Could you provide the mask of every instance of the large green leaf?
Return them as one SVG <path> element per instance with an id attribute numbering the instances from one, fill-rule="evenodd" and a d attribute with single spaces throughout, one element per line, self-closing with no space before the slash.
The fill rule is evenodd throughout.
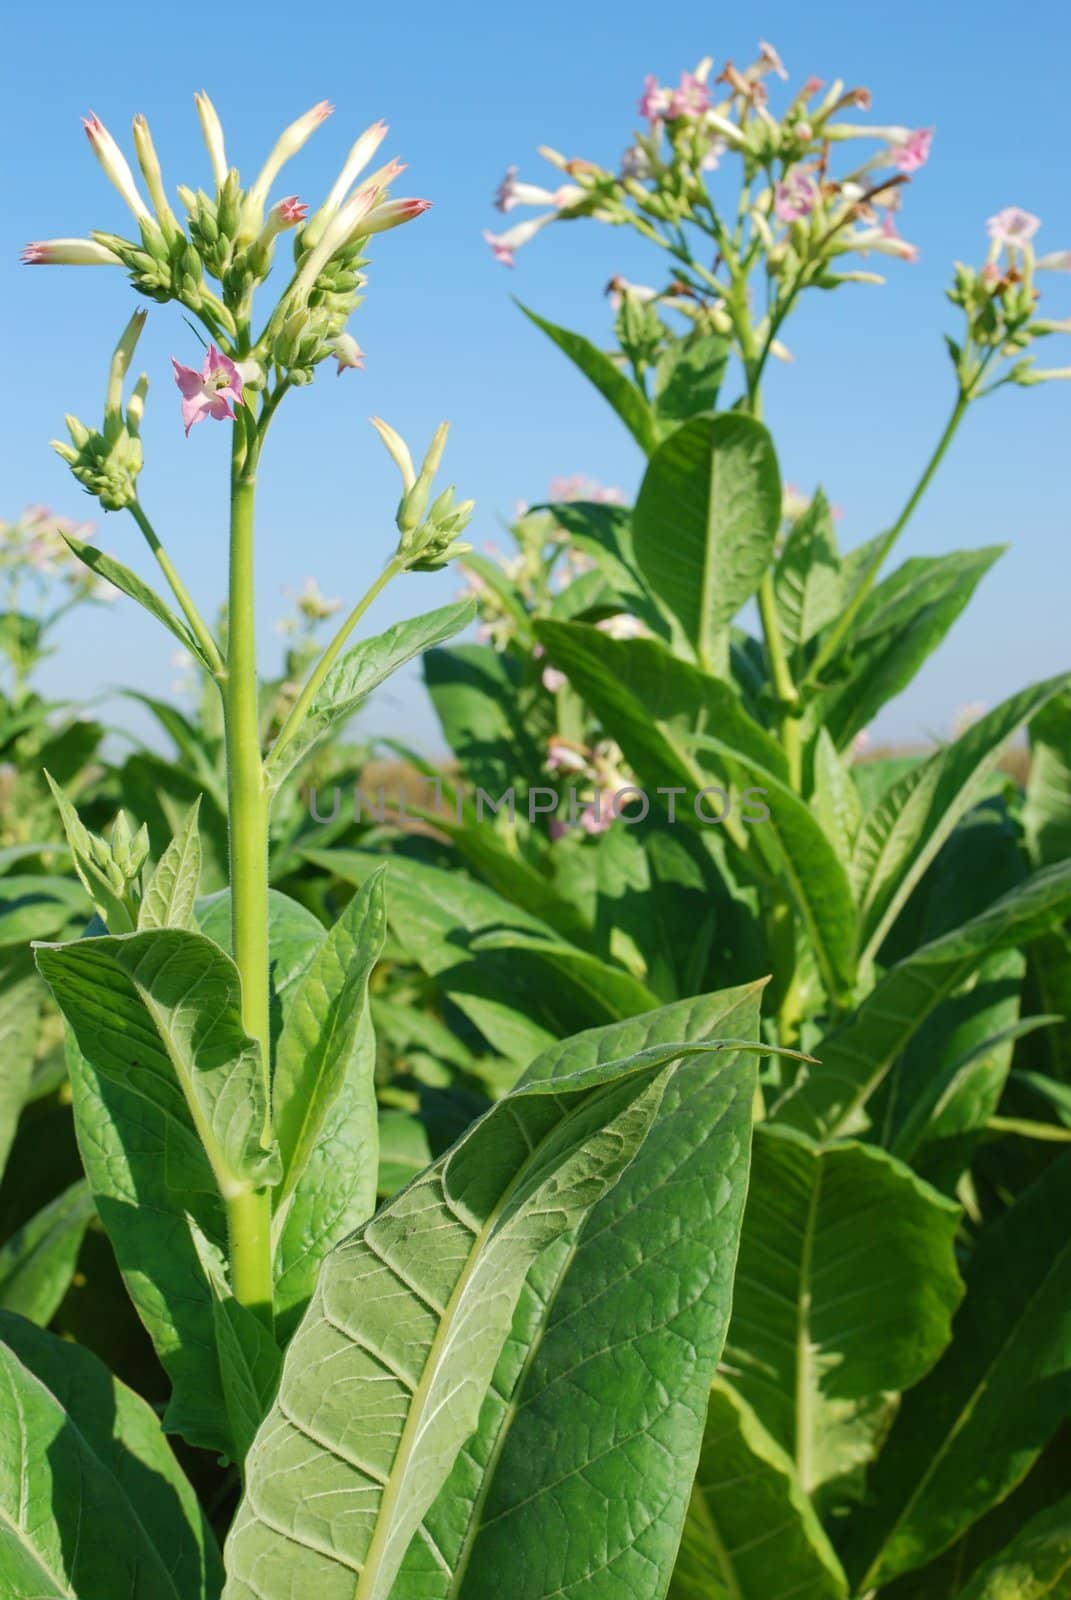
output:
<path id="1" fill-rule="evenodd" d="M 441 644 L 468 625 L 475 613 L 474 601 L 469 600 L 448 605 L 426 615 L 394 624 L 382 634 L 359 642 L 343 653 L 332 666 L 311 703 L 303 722 L 286 744 L 276 744 L 266 762 L 267 779 L 277 789 L 289 772 L 335 729 L 339 729 L 352 716 L 370 692 L 411 659 L 435 645 Z"/>
<path id="2" fill-rule="evenodd" d="M 824 1147 L 791 1130 L 765 1124 L 756 1130 L 751 1179 L 724 1370 L 769 1432 L 794 1461 L 800 1486 L 807 1494 L 832 1493 L 870 1459 L 887 1416 L 891 1396 L 919 1380 L 948 1344 L 951 1316 L 963 1290 L 952 1251 L 960 1210 L 881 1150 L 850 1141 Z"/>
<path id="3" fill-rule="evenodd" d="M 229 958 L 209 938 L 178 930 L 161 930 L 38 950 L 38 961 L 69 1023 L 68 1058 L 77 1134 L 86 1174 L 127 1288 L 174 1386 L 167 1426 L 206 1448 L 230 1448 L 216 1354 L 211 1294 L 190 1236 L 188 1215 L 221 1252 L 228 1246 L 220 1185 L 244 1187 L 271 1180 L 277 1158 L 263 1150 L 264 1092 L 255 1046 L 241 1028 L 238 973 Z"/>
<path id="4" fill-rule="evenodd" d="M 1023 812 L 1023 823 L 1028 851 L 1036 866 L 1071 857 L 1071 689 L 1050 702 L 1035 716 L 1030 728 L 1031 760 Z"/>
<path id="5" fill-rule="evenodd" d="M 1071 1496 L 1035 1517 L 1007 1547 L 978 1570 L 961 1594 L 961 1600 L 1071 1600 Z"/>
<path id="6" fill-rule="evenodd" d="M 516 662 L 486 645 L 462 645 L 430 650 L 423 659 L 425 681 L 446 741 L 458 762 L 465 779 L 488 792 L 494 800 L 511 788 L 524 795 L 531 783 L 538 782 L 544 754 L 527 729 L 523 715 Z"/>
<path id="7" fill-rule="evenodd" d="M 242 1464 L 254 1437 L 275 1396 L 282 1363 L 282 1354 L 273 1336 L 259 1316 L 234 1298 L 222 1254 L 190 1219 L 191 1233 L 201 1266 L 211 1291 L 216 1348 L 229 1432 L 231 1461 Z"/>
<path id="8" fill-rule="evenodd" d="M 1071 1407 L 1071 1238 L 1066 1223 L 1071 1210 L 1071 1154 L 1054 1163 L 1003 1217 L 983 1231 L 966 1271 L 967 1294 L 954 1325 L 953 1344 L 928 1377 L 907 1396 L 870 1480 L 867 1501 L 850 1523 L 845 1538 L 846 1562 L 862 1593 L 931 1560 L 1018 1483 Z"/>
<path id="9" fill-rule="evenodd" d="M 848 1583 L 808 1496 L 800 1489 L 793 1461 L 760 1422 L 755 1413 L 727 1382 L 719 1378 L 713 1384 L 700 1461 L 668 1600 L 808 1600 L 845 1600 Z"/>
<path id="10" fill-rule="evenodd" d="M 92 1353 L 50 1335 L 11 1313 L 0 1314 L 0 1586 L 7 1600 L 202 1600 L 218 1600 L 223 1574 L 218 1550 L 194 1492 L 175 1459 L 153 1411 L 145 1401 L 111 1375 Z"/>
<path id="11" fill-rule="evenodd" d="M 269 922 L 271 1021 L 273 1049 L 300 984 L 327 932 L 323 923 L 306 907 L 279 891 L 269 890 Z M 232 955 L 231 897 L 229 890 L 223 890 L 197 901 L 196 912 L 201 932 Z"/>
<path id="12" fill-rule="evenodd" d="M 654 375 L 654 405 L 662 438 L 700 413 L 711 412 L 715 409 L 720 388 L 727 368 L 731 347 L 727 340 L 716 334 L 695 334 L 672 342 L 658 358 Z"/>
<path id="13" fill-rule="evenodd" d="M 245 1033 L 241 1019 L 241 980 L 236 966 L 223 950 L 201 934 L 174 928 L 81 940 L 64 946 L 39 946 L 37 964 L 75 1034 L 80 1050 L 102 1071 L 130 1087 L 155 1106 L 168 1107 L 175 1126 L 187 1125 L 181 1102 L 207 1156 L 222 1195 L 261 1186 L 278 1178 L 278 1155 L 267 1143 L 268 1108 L 267 1088 L 257 1043 Z"/>
<path id="14" fill-rule="evenodd" d="M 84 921 L 88 913 L 86 893 L 76 880 L 54 876 L 12 875 L 0 880 L 0 947 L 21 947 L 33 941 L 54 937 L 73 921 Z"/>
<path id="15" fill-rule="evenodd" d="M 20 1315 L 44 1327 L 51 1321 L 70 1285 L 85 1232 L 94 1214 L 94 1202 L 85 1182 L 80 1180 L 34 1214 L 0 1249 L 0 1308 Z"/>
<path id="16" fill-rule="evenodd" d="M 841 749 L 871 722 L 881 707 L 907 686 L 967 604 L 979 582 L 1004 549 L 998 546 L 976 551 L 910 559 L 876 587 L 860 611 L 841 658 L 822 674 L 824 683 L 836 680 L 815 702 L 819 721 L 824 721 Z"/>
<path id="17" fill-rule="evenodd" d="M 1068 683 L 1064 674 L 1014 695 L 973 724 L 958 740 L 936 753 L 902 780 L 864 823 L 856 849 L 854 867 L 860 902 L 863 961 L 876 955 L 909 895 L 960 819 L 979 796 L 1009 737 Z"/>
<path id="18" fill-rule="evenodd" d="M 278 1042 L 273 1087 L 274 1127 L 283 1167 L 274 1198 L 280 1212 L 296 1187 L 317 1144 L 329 1112 L 339 1096 L 356 1051 L 361 1022 L 367 1008 L 369 977 L 382 951 L 386 928 L 383 879 L 385 866 L 368 878 L 317 950 L 295 994 Z M 374 1207 L 377 1160 L 375 1093 L 370 1078 L 365 1085 L 367 1154 L 360 1163 L 366 1170 L 365 1196 L 369 1215 Z"/>
<path id="19" fill-rule="evenodd" d="M 518 1487 L 517 1511 L 530 1503 L 516 1474 L 548 1474 L 547 1492 L 576 1451 L 612 1449 L 614 1430 L 593 1419 L 624 1405 L 646 1417 L 623 1428 L 608 1467 L 624 1500 L 635 1508 L 649 1485 L 636 1451 L 672 1484 L 673 1507 L 650 1530 L 667 1579 L 700 1438 L 703 1401 L 723 1332 L 743 1185 L 753 1075 L 732 1046 L 694 1036 L 702 1014 L 756 1027 L 758 988 L 743 994 L 710 997 L 571 1039 L 545 1053 L 522 1084 L 325 1264 L 311 1309 L 288 1351 L 280 1395 L 248 1458 L 247 1493 L 229 1543 L 229 1600 L 316 1592 L 326 1600 L 400 1600 L 403 1594 L 457 1593 L 453 1576 L 440 1564 L 437 1588 L 425 1587 L 426 1536 L 415 1547 L 418 1566 L 398 1570 L 423 1519 L 445 1506 L 454 1568 L 467 1593 L 558 1594 L 538 1585 L 545 1558 L 586 1566 L 607 1550 L 602 1520 L 570 1516 L 573 1538 L 548 1551 L 535 1491 L 532 1518 L 508 1533 L 509 1567 L 479 1549 L 484 1534 L 495 1540 L 502 1518 L 479 1525 L 492 1500 L 450 1492 L 430 1510 L 453 1471 L 469 1475 L 470 1459 L 458 1457 L 471 1434 L 492 1494 Z M 539 1459 L 525 1439 L 529 1378 L 534 1405 L 561 1368 L 590 1362 L 592 1420 L 576 1415 L 580 1397 L 568 1380 L 551 1401 L 571 1442 L 554 1461 Z M 650 1567 L 637 1517 L 623 1512 L 621 1527 L 621 1566 Z M 659 1419 L 663 1390 L 651 1375 L 655 1360 L 674 1367 L 665 1388 L 682 1402 Z M 618 1356 L 635 1369 L 638 1392 L 613 1381 Z M 545 1307 L 560 1296 L 564 1343 Z M 699 1097 L 684 1111 L 676 1095 L 688 1082 Z M 670 1240 L 654 1219 L 662 1210 L 676 1219 Z M 545 1372 L 531 1364 L 543 1355 L 553 1364 Z M 595 1282 L 604 1301 L 592 1307 Z M 582 1496 L 585 1473 L 572 1479 Z"/>
<path id="20" fill-rule="evenodd" d="M 996 901 L 985 912 L 913 952 L 890 969 L 849 1020 L 814 1048 L 820 1062 L 777 1109 L 779 1119 L 817 1134 L 857 1131 L 867 1125 L 866 1102 L 925 1021 L 992 953 L 1032 940 L 1061 919 L 1071 905 L 1071 862 L 1039 871 Z"/>
<path id="21" fill-rule="evenodd" d="M 548 336 L 577 367 L 607 401 L 647 455 L 657 447 L 659 434 L 656 419 L 643 393 L 610 357 L 583 336 L 549 322 L 521 304 L 520 308 L 529 319 Z"/>
<path id="22" fill-rule="evenodd" d="M 735 412 L 694 418 L 672 433 L 651 457 L 633 512 L 633 545 L 636 562 L 648 585 L 680 623 L 700 665 L 722 678 L 727 674 L 729 626 L 737 612 L 756 591 L 770 561 L 781 516 L 781 483 L 772 443 L 765 427 L 750 417 Z"/>

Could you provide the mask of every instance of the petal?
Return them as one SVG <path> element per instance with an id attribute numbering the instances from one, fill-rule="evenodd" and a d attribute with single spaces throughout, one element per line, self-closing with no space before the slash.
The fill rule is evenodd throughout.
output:
<path id="1" fill-rule="evenodd" d="M 187 398 L 194 396 L 201 391 L 203 382 L 202 375 L 193 369 L 180 363 L 172 356 L 175 379 L 182 395 Z"/>

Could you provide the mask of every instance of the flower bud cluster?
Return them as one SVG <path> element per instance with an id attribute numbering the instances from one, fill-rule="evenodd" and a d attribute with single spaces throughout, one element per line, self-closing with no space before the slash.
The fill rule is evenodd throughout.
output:
<path id="1" fill-rule="evenodd" d="M 442 460 L 449 428 L 445 422 L 439 425 L 417 474 L 408 446 L 399 434 L 381 419 L 373 417 L 372 422 L 402 477 L 403 492 L 395 518 L 400 537 L 395 558 L 409 571 L 437 571 L 454 559 L 470 552 L 472 547 L 458 538 L 470 520 L 476 504 L 470 499 L 455 503 L 453 486 L 441 492 L 429 506 L 431 486 Z"/>
<path id="2" fill-rule="evenodd" d="M 65 418 L 71 442 L 52 441 L 52 447 L 69 465 L 73 474 L 107 511 L 115 511 L 134 505 L 138 499 L 136 481 L 144 462 L 139 430 L 148 388 L 147 374 L 140 376 L 124 408 L 123 403 L 123 386 L 136 345 L 145 321 L 146 313 L 139 311 L 132 317 L 117 346 L 112 360 L 103 422 L 100 430 L 90 429 L 69 413 Z"/>
<path id="3" fill-rule="evenodd" d="M 1071 332 L 1071 319 L 1056 320 L 1037 316 L 1040 297 L 1036 275 L 1038 271 L 1055 270 L 1071 271 L 1071 251 L 1036 257 L 1033 240 L 1042 223 L 1038 217 L 1017 207 L 1008 207 L 989 219 L 990 248 L 984 265 L 978 268 L 957 262 L 948 298 L 965 313 L 966 333 L 962 341 L 947 339 L 962 393 L 967 397 L 980 396 L 1009 383 L 1027 387 L 1055 379 L 1071 378 L 1071 367 L 1038 369 L 1030 350 L 1037 340 L 1056 333 Z M 993 366 L 1002 361 L 1011 363 L 1001 371 Z"/>

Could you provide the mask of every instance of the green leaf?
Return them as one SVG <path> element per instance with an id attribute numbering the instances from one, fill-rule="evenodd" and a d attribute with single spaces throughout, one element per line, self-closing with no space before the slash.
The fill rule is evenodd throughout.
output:
<path id="1" fill-rule="evenodd" d="M 440 644 L 468 625 L 475 615 L 474 601 L 468 600 L 440 608 L 426 615 L 394 624 L 382 634 L 362 641 L 343 653 L 334 664 L 310 704 L 305 719 L 285 747 L 278 745 L 270 752 L 266 762 L 267 780 L 277 789 L 289 772 L 330 734 L 352 716 L 370 692 L 411 659 L 435 645 Z"/>
<path id="2" fill-rule="evenodd" d="M 147 885 L 139 909 L 138 930 L 173 927 L 188 929 L 191 924 L 199 887 L 201 868 L 201 852 L 198 828 L 198 815 L 200 803 L 199 798 L 190 809 L 182 826 L 163 854 Z"/>
<path id="3" fill-rule="evenodd" d="M 824 1147 L 789 1129 L 760 1124 L 755 1136 L 751 1176 L 724 1368 L 731 1381 L 794 1464 L 801 1489 L 808 1494 L 836 1494 L 873 1455 L 895 1393 L 917 1382 L 937 1359 L 949 1341 L 951 1317 L 963 1291 L 953 1251 L 960 1210 L 882 1150 L 850 1141 Z"/>
<path id="4" fill-rule="evenodd" d="M 80 884 L 69 878 L 40 875 L 10 876 L 0 879 L 0 950 L 10 953 L 10 947 L 23 947 L 32 941 L 56 936 L 73 921 L 85 920 L 88 914 L 85 894 Z"/>
<path id="5" fill-rule="evenodd" d="M 0 1142 L 0 1176 L 4 1170 L 23 1106 L 29 1093 L 33 1072 L 38 1019 L 45 993 L 27 951 L 19 950 L 9 954 L 0 963 Z"/>
<path id="6" fill-rule="evenodd" d="M 659 357 L 654 374 L 654 408 L 662 438 L 700 413 L 713 412 L 729 360 L 730 346 L 728 341 L 716 334 L 700 334 L 686 339 L 674 340 Z"/>
<path id="7" fill-rule="evenodd" d="M 857 1577 L 860 1594 L 925 1564 L 1018 1484 L 1071 1407 L 1071 1243 L 1066 1223 L 1071 1207 L 1071 1157 L 1055 1161 L 1009 1211 L 983 1231 L 966 1270 L 967 1294 L 955 1322 L 953 1345 L 925 1381 L 908 1394 L 871 1478 L 867 1501 L 848 1525 L 843 1545 L 848 1571 Z"/>
<path id="8" fill-rule="evenodd" d="M 589 1069 L 600 1060 L 654 1057 L 664 1044 L 687 1039 L 692 1051 L 668 1086 L 655 1124 L 618 1185 L 597 1205 L 575 1239 L 562 1238 L 531 1269 L 479 1423 L 407 1554 L 392 1600 L 444 1600 L 461 1592 L 475 1600 L 491 1600 L 507 1586 L 521 1600 L 543 1600 L 575 1589 L 612 1600 L 623 1594 L 661 1593 L 671 1573 L 699 1452 L 709 1386 L 724 1334 L 743 1192 L 749 1086 L 755 1079 L 705 1050 L 702 1036 L 729 1030 L 747 1035 L 757 1029 L 760 984 L 698 997 L 556 1045 L 534 1064 L 526 1081 Z M 568 1527 L 567 1539 L 547 1531 Z"/>
<path id="9" fill-rule="evenodd" d="M 273 1048 L 303 977 L 326 935 L 326 929 L 317 916 L 303 905 L 275 889 L 268 891 L 269 921 L 271 1024 Z M 232 956 L 231 895 L 228 889 L 200 899 L 195 907 L 201 933 Z"/>
<path id="10" fill-rule="evenodd" d="M 876 587 L 862 608 L 843 651 L 822 676 L 827 683 L 840 666 L 842 679 L 815 700 L 817 719 L 826 723 L 839 748 L 845 748 L 887 702 L 906 687 L 966 606 L 979 582 L 1004 550 L 997 546 L 973 552 L 956 552 L 947 556 L 911 558 Z"/>
<path id="11" fill-rule="evenodd" d="M 1034 718 L 1030 726 L 1031 760 L 1022 819 L 1028 852 L 1035 865 L 1045 865 L 1071 856 L 1071 689 L 1045 704 Z"/>
<path id="12" fill-rule="evenodd" d="M 997 900 L 983 913 L 920 948 L 892 967 L 846 1022 L 814 1048 L 820 1062 L 777 1110 L 779 1119 L 820 1135 L 853 1132 L 868 1125 L 863 1107 L 930 1014 L 994 952 L 1027 942 L 1058 922 L 1071 905 L 1071 862 L 1038 872 Z"/>
<path id="13" fill-rule="evenodd" d="M 864 962 L 875 956 L 914 888 L 955 827 L 981 793 L 1010 736 L 1069 682 L 1064 674 L 1016 694 L 973 724 L 962 736 L 907 775 L 863 827 L 855 857 L 855 875 L 860 901 Z"/>
<path id="14" fill-rule="evenodd" d="M 389 925 L 409 958 L 420 966 L 481 1031 L 493 1049 L 523 1067 L 550 1042 L 583 1028 L 653 1007 L 657 999 L 628 974 L 563 941 L 554 931 L 487 888 L 462 876 L 395 855 L 388 865 L 387 905 Z M 377 859 L 369 853 L 336 850 L 306 852 L 307 858 L 349 882 L 363 883 Z"/>
<path id="15" fill-rule="evenodd" d="M 781 516 L 781 484 L 771 439 L 762 424 L 738 412 L 695 418 L 671 434 L 652 456 L 638 495 L 632 523 L 635 561 L 650 587 L 679 622 L 703 669 L 722 677 L 727 676 L 729 626 L 738 611 L 756 591 L 770 561 Z"/>
<path id="16" fill-rule="evenodd" d="M 211 667 L 189 627 L 175 615 L 155 591 L 127 567 L 94 546 L 87 544 L 68 534 L 63 534 L 65 541 L 73 553 L 86 567 L 134 600 L 165 626 L 193 656 L 200 660 L 210 672 Z"/>
<path id="17" fill-rule="evenodd" d="M 223 1255 L 190 1219 L 190 1227 L 195 1249 L 212 1294 L 213 1317 L 221 1382 L 229 1425 L 231 1459 L 239 1465 L 244 1461 L 256 1432 L 276 1395 L 283 1354 L 260 1318 L 235 1299 L 230 1289 Z"/>
<path id="18" fill-rule="evenodd" d="M 647 455 L 657 447 L 659 435 L 656 419 L 642 391 L 609 357 L 583 336 L 560 327 L 544 319 L 518 302 L 523 313 L 557 345 L 588 379 L 611 406 Z"/>
<path id="19" fill-rule="evenodd" d="M 84 1181 L 79 1180 L 40 1210 L 0 1247 L 0 1308 L 20 1315 L 44 1327 L 51 1321 L 70 1285 L 85 1232 L 95 1212 L 93 1199 Z"/>
<path id="20" fill-rule="evenodd" d="M 180 929 L 157 929 L 142 933 L 85 939 L 65 946 L 38 947 L 37 965 L 74 1031 L 81 1051 L 103 1071 L 133 1088 L 155 1105 L 175 1107 L 177 1096 L 183 1099 L 223 1196 L 278 1180 L 279 1155 L 264 1142 L 269 1110 L 259 1048 L 242 1027 L 240 975 L 231 958 L 205 936 Z"/>
<path id="21" fill-rule="evenodd" d="M 961 1593 L 961 1600 L 1071 1600 L 1071 1496 L 1033 1518 L 1002 1552 L 981 1566 Z"/>
<path id="22" fill-rule="evenodd" d="M 845 1600 L 848 1583 L 808 1496 L 800 1488 L 792 1459 L 760 1423 L 753 1409 L 723 1380 L 717 1377 L 712 1388 L 701 1457 L 668 1600 L 799 1600 Z"/>
<path id="23" fill-rule="evenodd" d="M 278 1042 L 273 1086 L 274 1126 L 283 1170 L 275 1191 L 275 1210 L 281 1211 L 292 1194 L 318 1142 L 329 1111 L 338 1098 L 356 1049 L 361 1020 L 367 1008 L 369 978 L 382 950 L 386 929 L 384 882 L 385 866 L 367 880 L 318 948 L 296 992 Z M 370 1077 L 365 1085 L 366 1197 L 369 1216 L 375 1204 L 376 1142 L 376 1106 L 374 1088 Z"/>
<path id="24" fill-rule="evenodd" d="M 705 1117 L 687 1119 L 693 1142 L 717 1132 L 719 1159 L 703 1161 L 705 1180 L 686 1214 L 721 1212 L 720 1243 L 706 1235 L 688 1279 L 688 1300 L 718 1278 L 714 1309 L 707 1306 L 702 1358 L 696 1363 L 695 1337 L 674 1342 L 704 1388 L 710 1381 L 727 1309 L 729 1265 L 744 1180 L 744 1153 L 754 1077 L 729 1044 L 719 1063 L 717 1042 L 658 1039 L 665 1012 L 554 1046 L 515 1091 L 491 1109 L 445 1156 L 327 1259 L 310 1309 L 287 1353 L 278 1401 L 255 1442 L 247 1464 L 247 1492 L 228 1542 L 228 1600 L 270 1600 L 306 1591 L 349 1600 L 401 1600 L 395 1583 L 408 1547 L 477 1425 L 528 1277 L 551 1260 L 560 1276 L 569 1244 L 637 1158 L 686 1065 L 701 1063 L 719 1086 Z M 697 1408 L 684 1403 L 685 1463 L 673 1478 L 689 1478 L 700 1443 Z M 531 1555 L 512 1538 L 509 1591 L 530 1594 Z M 572 1562 L 603 1548 L 601 1530 L 573 1517 Z M 579 1328 L 579 1347 L 605 1352 L 611 1327 L 596 1314 Z M 502 1585 L 503 1563 L 489 1564 L 480 1554 L 468 1570 L 470 1581 Z M 680 1521 L 673 1516 L 661 1532 L 666 1579 L 679 1534 Z M 663 1147 L 655 1182 L 663 1205 L 670 1161 Z M 660 1250 L 664 1238 L 646 1229 L 635 1236 Z M 635 1193 L 621 1218 L 611 1209 L 602 1226 L 635 1213 Z M 645 1294 L 632 1311 L 648 1326 Z M 644 1479 L 641 1468 L 629 1490 L 634 1499 Z M 687 1483 L 678 1487 L 682 1520 Z M 755 1022 L 756 986 L 751 986 L 751 1019 Z M 675 1291 L 670 1291 L 663 1314 L 672 1313 Z"/>
<path id="25" fill-rule="evenodd" d="M 483 644 L 429 650 L 423 659 L 424 679 L 447 743 L 459 763 L 462 775 L 472 784 L 485 789 L 495 800 L 512 787 L 523 795 L 532 781 L 538 781 L 545 755 L 525 726 L 516 665 L 511 659 Z"/>
<path id="26" fill-rule="evenodd" d="M 150 1405 L 112 1376 L 91 1352 L 52 1336 L 13 1314 L 0 1312 L 0 1427 L 5 1439 L 0 1455 L 0 1587 L 11 1600 L 47 1600 L 75 1595 L 93 1600 L 217 1600 L 224 1577 L 219 1552 L 194 1491 L 174 1457 Z"/>
<path id="27" fill-rule="evenodd" d="M 811 806 L 826 836 L 833 845 L 841 864 L 848 872 L 851 881 L 850 866 L 854 847 L 862 819 L 862 808 L 859 793 L 852 771 L 838 752 L 827 730 L 823 727 L 819 731 L 814 750 L 814 787 Z"/>
<path id="28" fill-rule="evenodd" d="M 819 489 L 810 503 L 793 523 L 777 560 L 774 572 L 774 588 L 779 626 L 787 648 L 798 664 L 804 646 L 838 615 L 844 604 L 844 589 L 831 511 L 823 491 Z"/>

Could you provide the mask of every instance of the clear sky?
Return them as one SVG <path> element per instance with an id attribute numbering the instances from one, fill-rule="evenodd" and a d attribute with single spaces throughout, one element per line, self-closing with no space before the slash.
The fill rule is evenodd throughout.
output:
<path id="1" fill-rule="evenodd" d="M 907 194 L 901 230 L 922 249 L 919 265 L 888 263 L 888 285 L 815 296 L 787 332 L 796 362 L 773 372 L 766 405 L 786 479 L 806 488 L 820 481 L 843 511 L 841 541 L 851 546 L 894 517 L 941 426 L 953 393 L 941 335 L 958 317 L 943 296 L 953 258 L 981 259 L 986 217 L 1013 202 L 1042 216 L 1041 248 L 1071 248 L 1071 185 L 1067 180 L 1067 76 L 1071 15 L 1062 0 L 1040 0 L 1018 11 L 994 0 L 869 3 L 656 6 L 636 0 L 548 0 L 526 7 L 476 0 L 439 4 L 172 7 L 13 2 L 6 20 L 2 293 L 6 379 L 0 449 L 6 517 L 29 501 L 82 517 L 90 508 L 46 441 L 61 432 L 64 411 L 99 421 L 109 351 L 135 300 L 119 270 L 22 269 L 15 258 L 23 240 L 126 228 L 126 210 L 95 164 L 78 120 L 91 107 L 128 148 L 131 114 L 147 114 L 170 187 L 209 178 L 191 94 L 205 87 L 222 113 L 231 157 L 250 178 L 283 124 L 323 96 L 338 110 L 287 172 L 286 185 L 314 203 L 325 192 L 354 136 L 379 115 L 393 125 L 386 151 L 410 163 L 398 192 L 431 198 L 432 212 L 376 243 L 367 299 L 351 326 L 367 353 L 367 371 L 335 378 L 331 367 L 283 407 L 262 474 L 259 587 L 266 662 L 279 652 L 267 625 L 283 606 L 281 589 L 315 573 L 327 594 L 355 598 L 390 553 L 397 480 L 365 419 L 379 412 L 419 446 L 442 415 L 453 420 L 448 476 L 478 503 L 474 543 L 493 537 L 515 501 L 540 499 L 552 475 L 583 473 L 633 492 L 641 469 L 637 451 L 612 414 L 511 303 L 513 293 L 554 320 L 606 341 L 610 318 L 601 290 L 614 270 L 643 279 L 646 261 L 619 231 L 584 223 L 548 229 L 508 271 L 492 262 L 480 230 L 502 224 L 489 202 L 507 163 L 541 181 L 540 143 L 612 164 L 628 141 L 645 72 L 670 80 L 705 53 L 747 62 L 760 35 L 774 41 L 797 83 L 810 73 L 872 88 L 875 121 L 937 126 L 932 160 Z M 995 701 L 1030 680 L 1069 667 L 1071 384 L 1003 392 L 971 414 L 943 473 L 902 542 L 905 556 L 1006 541 L 1010 548 L 941 652 L 877 729 L 899 739 L 947 732 L 958 706 Z M 206 422 L 184 440 L 167 357 L 196 361 L 195 342 L 174 306 L 153 308 L 138 356 L 151 374 L 142 497 L 199 601 L 211 611 L 224 586 L 226 427 Z M 170 640 L 127 602 L 74 617 L 44 680 L 52 692 L 88 694 L 120 682 L 165 692 L 172 678 Z M 368 713 L 367 724 L 435 748 L 433 721 L 412 675 Z M 443 574 L 405 579 L 378 603 L 376 625 L 449 599 L 458 579 Z M 135 526 L 121 514 L 105 518 L 100 543 L 148 573 Z M 1071 276 L 1045 275 L 1051 314 L 1071 315 Z M 1071 365 L 1071 339 L 1051 340 L 1052 364 Z"/>

